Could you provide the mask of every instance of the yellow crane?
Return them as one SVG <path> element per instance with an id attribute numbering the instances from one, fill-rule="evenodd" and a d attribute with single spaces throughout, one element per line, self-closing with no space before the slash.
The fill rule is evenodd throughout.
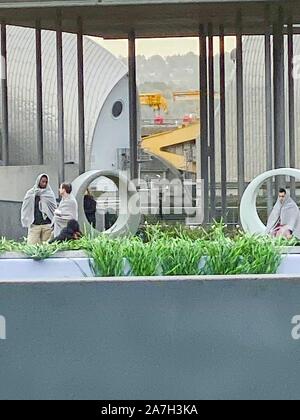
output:
<path id="1" fill-rule="evenodd" d="M 198 90 L 189 90 L 187 91 L 177 91 L 173 92 L 173 98 L 174 102 L 179 101 L 194 101 L 199 99 L 201 94 L 202 93 Z M 218 97 L 219 95 L 218 91 L 214 93 L 215 97 Z"/>
<path id="2" fill-rule="evenodd" d="M 194 101 L 199 99 L 200 97 L 200 91 L 198 90 L 191 90 L 189 91 L 177 91 L 173 93 L 173 98 L 174 102 L 179 101 Z"/>
<path id="3" fill-rule="evenodd" d="M 145 93 L 139 95 L 141 105 L 147 106 L 151 107 L 154 111 L 164 111 L 166 114 L 168 111 L 168 102 L 166 98 L 160 93 Z"/>
<path id="4" fill-rule="evenodd" d="M 189 162 L 183 152 L 185 145 L 190 144 L 195 147 L 196 143 L 200 136 L 200 120 L 191 123 L 166 132 L 160 133 L 144 138 L 141 143 L 141 148 L 147 152 L 166 160 L 176 168 L 182 171 L 186 171 L 196 173 L 196 162 Z M 173 93 L 173 101 L 192 101 L 199 100 L 200 96 L 200 90 L 191 90 L 189 91 L 178 91 Z M 219 95 L 216 91 L 215 96 Z M 200 107 L 200 101 L 198 101 L 199 105 Z"/>
<path id="5" fill-rule="evenodd" d="M 143 139 L 141 143 L 141 148 L 153 155 L 162 158 L 171 164 L 176 168 L 183 171 L 196 172 L 196 162 L 188 162 L 185 156 L 179 152 L 180 146 L 183 146 L 188 143 L 194 143 L 199 135 L 200 128 L 199 123 L 200 122 L 177 128 L 177 129 L 149 136 Z M 140 99 L 141 105 L 149 106 L 156 111 L 164 110 L 166 113 L 168 110 L 168 103 L 166 99 L 162 94 L 156 93 L 148 93 L 146 94 L 141 94 Z M 200 95 L 200 91 L 182 91 L 182 92 L 173 92 L 173 100 L 193 100 L 198 99 Z"/>

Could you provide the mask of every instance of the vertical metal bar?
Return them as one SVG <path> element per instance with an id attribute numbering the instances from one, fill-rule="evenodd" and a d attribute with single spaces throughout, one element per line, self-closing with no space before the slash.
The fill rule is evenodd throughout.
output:
<path id="1" fill-rule="evenodd" d="M 237 50 L 236 71 L 236 75 L 237 85 L 236 89 L 237 99 L 237 156 L 238 160 L 237 164 L 238 170 L 238 191 L 239 199 L 240 201 L 244 193 L 245 185 L 245 155 L 244 132 L 244 92 L 243 69 L 243 47 L 242 24 L 242 17 L 239 12 L 237 22 Z"/>
<path id="2" fill-rule="evenodd" d="M 216 179 L 215 146 L 215 94 L 214 71 L 214 39 L 213 34 L 212 27 L 213 26 L 209 25 L 209 136 L 210 142 L 209 140 L 210 170 L 210 217 L 212 221 L 216 218 Z"/>
<path id="3" fill-rule="evenodd" d="M 281 168 L 286 166 L 286 137 L 285 129 L 286 131 L 285 110 L 285 79 L 284 56 L 284 46 L 283 23 L 283 10 L 279 8 L 278 20 L 274 27 L 273 49 L 274 73 L 274 78 L 273 82 L 274 86 L 274 146 L 275 168 Z M 285 177 L 278 177 L 276 184 L 277 189 L 280 187 L 285 187 Z"/>
<path id="4" fill-rule="evenodd" d="M 2 162 L 5 167 L 9 164 L 9 138 L 8 115 L 8 96 L 7 73 L 7 37 L 6 24 L 2 22 L 1 27 L 1 79 L 2 113 L 2 125 L 1 129 L 2 135 Z"/>
<path id="5" fill-rule="evenodd" d="M 129 79 L 129 106 L 130 134 L 130 150 L 131 172 L 131 179 L 135 181 L 138 177 L 138 142 L 137 119 L 137 92 L 136 69 L 136 41 L 135 32 L 130 32 L 128 39 L 128 57 Z"/>
<path id="6" fill-rule="evenodd" d="M 44 165 L 44 159 L 43 126 L 43 99 L 42 70 L 42 43 L 40 22 L 37 22 L 36 27 L 35 35 L 36 41 L 36 89 L 37 111 L 37 160 L 39 165 Z"/>
<path id="7" fill-rule="evenodd" d="M 85 123 L 84 88 L 84 70 L 83 47 L 83 26 L 82 19 L 78 17 L 77 51 L 78 71 L 78 110 L 79 148 L 79 175 L 85 173 L 86 169 L 86 165 L 85 144 Z"/>
<path id="8" fill-rule="evenodd" d="M 272 101 L 272 70 L 271 47 L 271 32 L 269 18 L 267 16 L 266 26 L 267 26 L 265 38 L 265 97 L 266 119 L 266 167 L 267 171 L 272 170 L 273 168 L 273 134 Z M 267 183 L 267 202 L 268 214 L 270 214 L 272 210 L 273 206 L 273 183 L 271 179 Z M 268 10 L 267 15 L 268 16 L 269 12 Z"/>
<path id="9" fill-rule="evenodd" d="M 64 155 L 65 146 L 64 141 L 64 99 L 63 92 L 64 94 L 63 71 L 63 53 L 62 32 L 62 28 L 61 15 L 62 14 L 58 13 L 57 18 L 56 42 L 57 58 L 57 86 L 58 120 L 58 174 L 59 184 L 65 181 Z"/>
<path id="10" fill-rule="evenodd" d="M 288 27 L 288 76 L 289 98 L 289 143 L 290 165 L 291 169 L 296 167 L 296 153 L 295 130 L 295 93 L 294 74 L 293 76 L 294 68 L 294 30 L 292 20 L 290 20 Z M 296 198 L 296 183 L 294 177 L 291 180 L 291 194 L 294 199 Z"/>
<path id="11" fill-rule="evenodd" d="M 220 128 L 221 150 L 221 185 L 222 207 L 222 217 L 225 223 L 227 219 L 227 164 L 226 125 L 226 80 L 225 57 L 225 45 L 224 28 L 222 25 L 220 28 Z"/>
<path id="12" fill-rule="evenodd" d="M 209 218 L 209 181 L 208 158 L 208 92 L 207 79 L 208 75 L 207 66 L 207 37 L 204 28 L 201 24 L 200 29 L 200 99 L 200 130 L 201 152 L 201 176 L 204 183 L 204 223 L 207 223 Z"/>

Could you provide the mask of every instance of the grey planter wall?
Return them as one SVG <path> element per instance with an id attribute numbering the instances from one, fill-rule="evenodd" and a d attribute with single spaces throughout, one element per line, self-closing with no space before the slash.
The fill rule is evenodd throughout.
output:
<path id="1" fill-rule="evenodd" d="M 0 338 L 6 323 L 6 340 L 0 339 L 1 372 L 0 379 L 0 399 L 248 399 L 299 399 L 300 377 L 299 352 L 300 343 L 292 339 L 292 319 L 300 310 L 300 278 L 251 278 L 227 279 L 167 279 L 131 281 L 122 279 L 113 282 L 108 280 L 96 281 L 0 282 Z"/>

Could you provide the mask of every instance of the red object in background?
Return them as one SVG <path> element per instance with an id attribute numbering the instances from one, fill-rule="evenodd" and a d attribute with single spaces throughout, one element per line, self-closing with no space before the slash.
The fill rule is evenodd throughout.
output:
<path id="1" fill-rule="evenodd" d="M 191 124 L 193 121 L 193 116 L 189 114 L 187 115 L 185 115 L 183 119 L 183 124 Z"/>
<path id="2" fill-rule="evenodd" d="M 154 121 L 155 125 L 162 125 L 164 124 L 164 120 L 163 116 L 159 115 L 155 117 Z"/>

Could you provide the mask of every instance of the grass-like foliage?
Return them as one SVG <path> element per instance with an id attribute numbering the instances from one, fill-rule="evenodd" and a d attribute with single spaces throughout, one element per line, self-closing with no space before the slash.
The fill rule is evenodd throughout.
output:
<path id="1" fill-rule="evenodd" d="M 134 238 L 134 239 L 126 241 L 125 245 L 123 249 L 123 256 L 128 262 L 131 269 L 131 275 L 142 277 L 147 276 L 155 276 L 161 274 L 161 259 L 163 254 L 163 250 L 160 242 L 152 242 L 144 243 L 139 239 Z"/>
<path id="2" fill-rule="evenodd" d="M 19 245 L 19 244 L 13 241 L 7 240 L 4 238 L 0 238 L 0 255 L 6 252 L 14 252 L 18 249 Z"/>
<path id="3" fill-rule="evenodd" d="M 50 258 L 55 255 L 59 250 L 60 252 L 60 247 L 56 244 L 40 244 L 36 245 L 23 245 L 21 249 L 24 254 L 33 259 L 37 261 L 46 260 L 44 259 Z"/>
<path id="4" fill-rule="evenodd" d="M 115 240 L 111 240 L 103 235 L 98 238 L 93 240 L 89 245 L 88 252 L 92 260 L 91 266 L 96 277 L 118 277 L 122 276 L 123 272 L 123 257 L 124 243 L 122 239 Z"/>
<path id="5" fill-rule="evenodd" d="M 0 243 L 0 254 L 5 252 L 14 251 L 21 252 L 36 260 L 41 260 L 52 257 L 59 251 L 80 250 L 85 251 L 91 260 L 91 266 L 95 275 L 99 277 L 117 277 L 131 275 L 140 277 L 145 276 L 149 277 L 158 275 L 171 276 L 259 274 L 276 274 L 281 261 L 282 248 L 296 244 L 283 239 L 275 240 L 266 236 L 253 236 L 236 231 L 229 234 L 224 224 L 220 223 L 215 225 L 207 231 L 203 229 L 190 230 L 184 227 L 164 228 L 157 226 L 149 226 L 140 237 L 114 239 L 110 239 L 104 235 L 95 238 L 86 236 L 77 241 L 50 245 L 46 244 L 30 246 L 25 243 L 17 243 L 1 238 Z"/>
<path id="6" fill-rule="evenodd" d="M 231 239 L 225 236 L 224 233 L 217 230 L 216 237 L 206 243 L 206 248 L 207 262 L 203 274 L 223 275 L 256 274 L 275 274 L 281 262 L 281 253 L 282 247 L 286 242 L 276 240 L 263 236 L 253 236 L 245 234 L 241 234 L 234 239 Z"/>
<path id="7" fill-rule="evenodd" d="M 167 276 L 174 276 L 197 275 L 202 274 L 202 262 L 206 255 L 205 241 L 199 239 L 194 241 L 188 238 L 178 238 L 171 241 L 165 239 L 161 240 L 161 257 L 163 274 Z"/>

